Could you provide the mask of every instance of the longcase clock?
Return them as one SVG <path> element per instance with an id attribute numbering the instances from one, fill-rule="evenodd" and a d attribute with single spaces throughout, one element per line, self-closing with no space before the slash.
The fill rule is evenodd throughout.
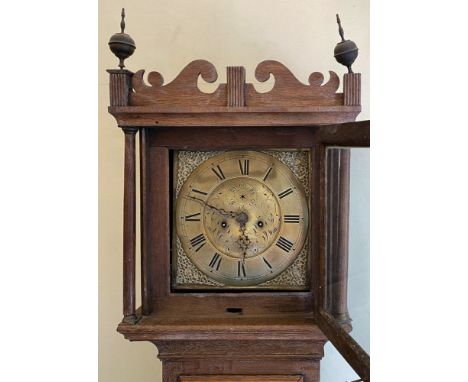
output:
<path id="1" fill-rule="evenodd" d="M 217 79 L 217 71 L 211 63 L 201 59 L 189 63 L 171 83 L 165 84 L 161 73 L 151 71 L 146 78 L 143 69 L 134 73 L 124 68 L 124 60 L 135 50 L 135 42 L 124 30 L 125 25 L 122 14 L 122 30 L 111 38 L 109 45 L 120 60 L 120 69 L 110 70 L 110 111 L 125 135 L 123 319 L 117 330 L 131 341 L 150 341 L 157 346 L 163 365 L 164 382 L 233 381 L 319 381 L 319 366 L 325 342 L 330 339 L 364 380 L 369 380 L 369 358 L 348 334 L 351 329 L 346 300 L 347 250 L 341 243 L 347 241 L 348 198 L 346 184 L 349 172 L 349 146 L 365 147 L 369 145 L 369 121 L 354 122 L 360 111 L 360 74 L 352 72 L 351 65 L 357 54 L 357 46 L 343 37 L 335 50 L 336 58 L 350 69 L 343 77 L 343 93 L 337 92 L 340 82 L 338 75 L 331 71 L 326 82 L 322 73 L 311 73 L 308 84 L 300 83 L 285 66 L 276 61 L 262 61 L 255 70 L 255 78 L 262 83 L 274 75 L 275 85 L 268 93 L 259 93 L 245 79 L 245 68 L 227 67 L 227 81 L 210 94 L 202 93 L 197 86 L 198 77 L 210 83 Z M 137 310 L 135 301 L 136 143 L 138 137 L 140 149 L 141 289 L 141 305 Z M 337 149 L 327 154 L 328 146 Z"/>

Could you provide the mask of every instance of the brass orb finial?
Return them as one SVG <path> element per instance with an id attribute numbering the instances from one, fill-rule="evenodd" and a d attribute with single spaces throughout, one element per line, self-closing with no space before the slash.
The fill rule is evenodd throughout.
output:
<path id="1" fill-rule="evenodd" d="M 352 69 L 351 67 L 358 55 L 358 47 L 353 41 L 349 40 L 345 40 L 344 36 L 344 32 L 342 27 L 340 18 L 338 14 L 336 14 L 336 17 L 339 28 L 339 33 L 342 41 L 337 44 L 334 50 L 334 56 L 337 61 L 341 64 L 347 67 L 349 73 L 353 73 Z"/>
<path id="2" fill-rule="evenodd" d="M 110 50 L 119 58 L 119 66 L 121 70 L 125 67 L 124 60 L 132 55 L 136 47 L 134 40 L 128 34 L 124 33 L 125 25 L 125 10 L 126 9 L 122 8 L 121 17 L 120 28 L 121 26 L 121 32 L 115 34 L 110 38 L 109 43 Z"/>

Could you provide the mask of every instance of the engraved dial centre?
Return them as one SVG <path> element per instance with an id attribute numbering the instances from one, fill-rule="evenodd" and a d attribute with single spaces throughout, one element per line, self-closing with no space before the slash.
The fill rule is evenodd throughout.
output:
<path id="1" fill-rule="evenodd" d="M 271 190 L 263 183 L 255 179 L 243 177 L 238 177 L 224 181 L 209 195 L 203 213 L 204 228 L 209 240 L 218 251 L 232 257 L 241 259 L 253 257 L 262 253 L 274 243 L 280 229 L 280 207 L 277 199 Z"/>

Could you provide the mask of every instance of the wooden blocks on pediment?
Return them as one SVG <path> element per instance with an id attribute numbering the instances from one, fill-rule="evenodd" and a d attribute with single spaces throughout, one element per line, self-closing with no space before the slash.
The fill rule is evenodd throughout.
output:
<path id="1" fill-rule="evenodd" d="M 198 77 L 209 83 L 216 82 L 218 75 L 216 69 L 210 62 L 203 60 L 197 60 L 188 64 L 172 82 L 165 84 L 162 75 L 157 72 L 150 72 L 145 82 L 143 69 L 135 73 L 125 70 L 109 70 L 110 76 L 110 96 L 111 106 L 148 106 L 175 109 L 182 111 L 201 107 L 226 109 L 227 108 L 255 108 L 255 110 L 277 108 L 304 108 L 327 106 L 360 106 L 360 73 L 349 73 L 344 75 L 343 84 L 343 93 L 337 93 L 340 81 L 338 76 L 334 71 L 329 71 L 329 78 L 326 82 L 323 73 L 314 72 L 310 75 L 307 84 L 301 82 L 281 63 L 270 60 L 261 62 L 256 68 L 255 77 L 259 82 L 265 82 L 273 75 L 275 84 L 270 91 L 262 93 L 257 91 L 253 84 L 245 82 L 246 75 L 244 66 L 227 67 L 227 82 L 219 85 L 215 91 L 211 93 L 202 92 L 198 87 Z"/>
<path id="2" fill-rule="evenodd" d="M 348 106 L 361 105 L 361 73 L 348 73 L 344 74 L 343 81 L 343 85 L 344 105 Z"/>
<path id="3" fill-rule="evenodd" d="M 131 81 L 133 73 L 127 70 L 115 69 L 111 69 L 106 71 L 110 74 L 110 81 L 109 85 L 110 93 L 110 106 L 127 106 L 129 103 L 129 97 L 132 85 Z"/>
<path id="4" fill-rule="evenodd" d="M 227 67 L 227 107 L 241 107 L 245 106 L 245 89 L 246 85 L 245 80 L 245 68 L 240 66 L 233 67 Z"/>

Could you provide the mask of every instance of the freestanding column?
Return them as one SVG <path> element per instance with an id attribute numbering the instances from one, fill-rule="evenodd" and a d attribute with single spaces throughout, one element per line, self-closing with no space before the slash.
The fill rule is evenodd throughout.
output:
<path id="1" fill-rule="evenodd" d="M 125 127 L 123 129 L 125 136 L 125 150 L 124 179 L 123 240 L 123 306 L 124 322 L 136 323 L 135 306 L 135 266 L 136 232 L 136 185 L 135 162 L 135 135 L 139 128 Z"/>
<path id="2" fill-rule="evenodd" d="M 135 261 L 136 239 L 136 201 L 135 146 L 135 135 L 138 130 L 136 127 L 122 127 L 125 137 L 124 189 L 123 243 L 123 306 L 124 322 L 131 323 L 135 323 L 137 319 L 135 312 Z M 129 97 L 131 89 L 132 72 L 121 68 L 108 70 L 110 77 L 109 83 L 111 107 L 126 106 L 129 104 Z"/>
<path id="3" fill-rule="evenodd" d="M 327 303 L 329 311 L 335 319 L 345 330 L 350 331 L 352 327 L 347 305 L 348 266 L 349 224 L 350 163 L 351 150 L 345 148 L 337 149 L 329 148 L 327 158 L 327 276 Z M 351 72 L 344 75 L 343 80 L 343 106 L 359 106 L 361 101 L 361 74 Z"/>
<path id="4" fill-rule="evenodd" d="M 327 245 L 327 290 L 328 308 L 335 319 L 347 330 L 351 330 L 351 320 L 349 316 L 347 305 L 348 256 L 349 230 L 349 187 L 350 153 L 350 149 L 329 149 L 327 157 L 327 224 L 328 228 Z"/>

